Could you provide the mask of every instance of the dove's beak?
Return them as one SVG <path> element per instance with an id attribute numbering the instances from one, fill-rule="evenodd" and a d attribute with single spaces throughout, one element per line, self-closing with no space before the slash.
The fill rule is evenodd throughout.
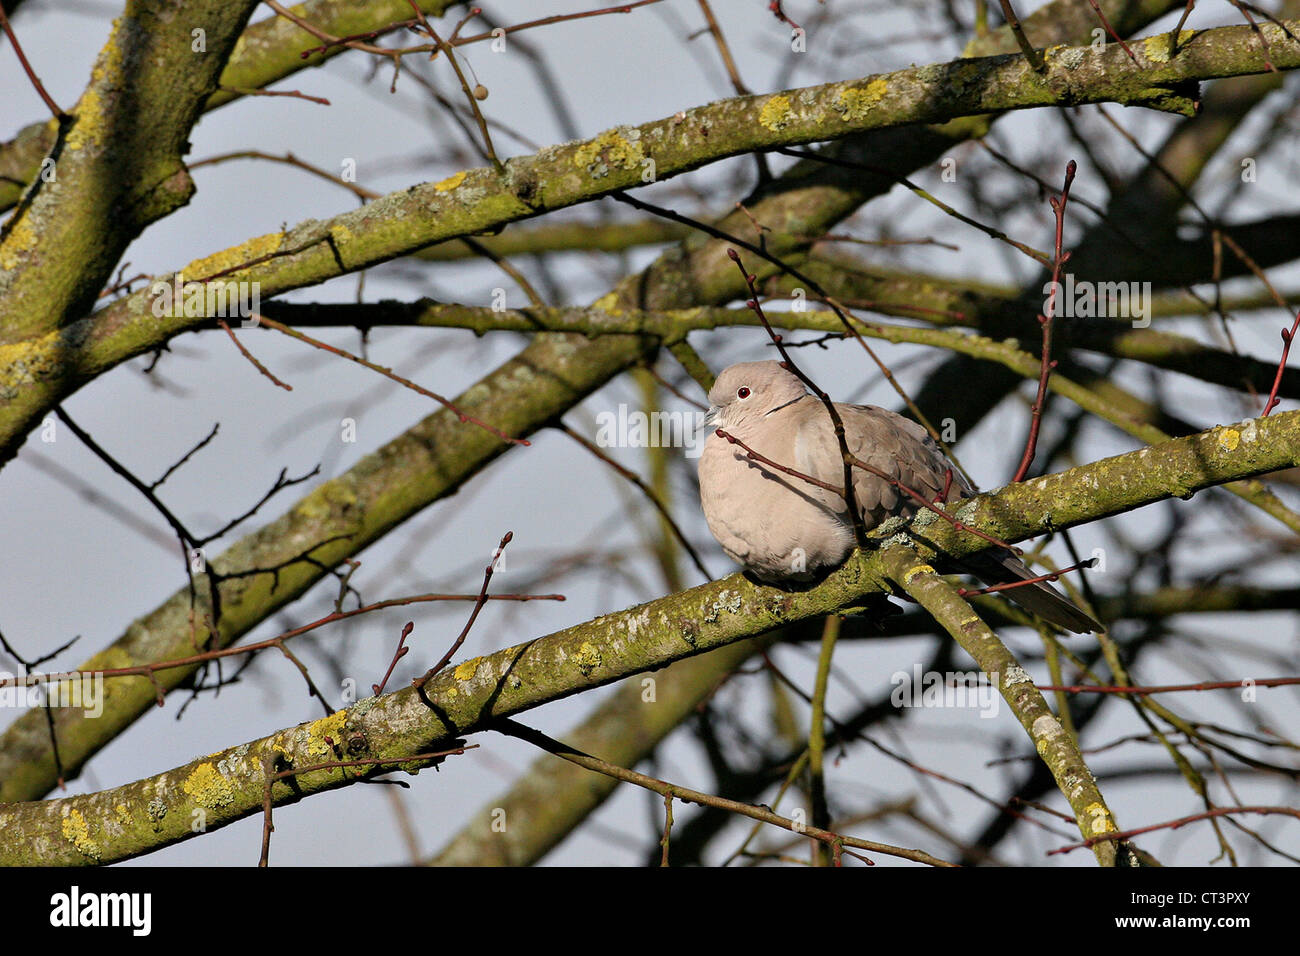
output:
<path id="1" fill-rule="evenodd" d="M 708 410 L 703 419 L 703 427 L 711 429 L 716 427 L 721 417 L 722 411 L 721 406 L 713 405 Z"/>

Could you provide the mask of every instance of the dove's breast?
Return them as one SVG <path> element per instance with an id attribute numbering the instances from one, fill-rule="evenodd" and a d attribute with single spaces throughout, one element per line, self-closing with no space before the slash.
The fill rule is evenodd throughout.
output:
<path id="1" fill-rule="evenodd" d="M 853 530 L 827 501 L 843 506 L 843 502 L 821 489 L 747 458 L 745 451 L 714 435 L 709 435 L 699 461 L 701 504 L 710 530 L 728 555 L 764 580 L 805 579 L 819 569 L 840 564 L 853 548 Z M 784 453 L 737 435 L 758 453 L 794 468 L 791 451 Z"/>

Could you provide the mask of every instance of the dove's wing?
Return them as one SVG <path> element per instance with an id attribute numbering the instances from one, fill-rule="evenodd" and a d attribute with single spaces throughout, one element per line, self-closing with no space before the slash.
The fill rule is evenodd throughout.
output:
<path id="1" fill-rule="evenodd" d="M 955 469 L 951 470 L 946 458 L 921 426 L 891 411 L 874 406 L 839 404 L 835 406 L 844 424 L 846 441 L 850 452 L 867 465 L 932 501 L 938 498 L 948 486 L 948 499 L 960 498 L 971 491 Z M 796 428 L 795 467 L 806 474 L 839 487 L 843 485 L 843 458 L 828 411 L 817 398 L 809 396 L 777 414 L 788 413 Z M 868 529 L 894 515 L 912 515 L 920 506 L 909 494 L 878 475 L 854 467 L 854 492 Z M 839 512 L 846 511 L 842 499 L 834 505 Z M 836 497 L 825 491 L 828 506 Z"/>
<path id="2" fill-rule="evenodd" d="M 946 502 L 972 495 L 973 489 L 950 464 L 938 446 L 919 424 L 888 410 L 874 406 L 836 404 L 844 425 L 847 448 L 861 461 L 934 503 L 947 489 Z M 810 395 L 787 408 L 796 424 L 795 452 L 796 468 L 813 477 L 841 487 L 843 482 L 842 453 L 828 412 L 819 400 Z M 910 516 L 923 506 L 901 489 L 864 469 L 855 468 L 854 491 L 868 531 L 893 515 Z M 1037 582 L 1007 591 L 1005 596 L 1059 627 L 1081 634 L 1103 628 L 1046 582 Z M 989 584 L 1005 584 L 1037 576 L 1014 554 L 999 547 L 960 560 L 961 567 Z M 824 502 L 848 519 L 844 501 L 823 490 Z"/>

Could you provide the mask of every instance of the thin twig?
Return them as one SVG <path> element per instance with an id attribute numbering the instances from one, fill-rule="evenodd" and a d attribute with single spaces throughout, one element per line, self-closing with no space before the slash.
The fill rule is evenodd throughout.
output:
<path id="1" fill-rule="evenodd" d="M 379 198 L 382 194 L 365 188 L 298 158 L 291 151 L 282 156 L 257 150 L 239 150 L 216 155 L 188 163 L 187 168 L 191 171 L 202 166 L 219 164 L 233 159 L 255 159 L 281 163 L 293 166 L 347 189 L 363 200 L 373 200 Z"/>
<path id="2" fill-rule="evenodd" d="M 1122 48 L 1134 64 L 1138 63 L 1136 56 L 1123 38 L 1117 33 L 1108 20 L 1096 0 L 1088 0 L 1089 4 L 1093 9 L 1106 31 Z"/>
<path id="3" fill-rule="evenodd" d="M 579 766 L 628 782 L 663 795 L 670 794 L 683 801 L 713 807 L 774 825 L 809 838 L 832 845 L 837 841 L 843 845 L 932 865 L 946 867 L 955 865 L 924 852 L 840 835 L 783 817 L 765 808 L 689 789 L 615 765 L 575 750 L 511 719 L 505 718 L 493 722 L 492 729 L 519 738 Z"/>
<path id="4" fill-rule="evenodd" d="M 1071 159 L 1067 164 L 1064 184 L 1060 197 L 1051 197 L 1050 202 L 1056 219 L 1052 278 L 1048 300 L 1043 311 L 1038 317 L 1042 332 L 1040 371 L 1037 393 L 1032 410 L 1030 431 L 1020 464 L 1010 483 L 1017 483 L 1024 479 L 1033 461 L 1051 372 L 1057 363 L 1051 359 L 1052 327 L 1060 284 L 1061 269 L 1069 257 L 1069 252 L 1062 252 L 1064 217 L 1070 189 L 1077 171 L 1077 163 Z"/>
<path id="5" fill-rule="evenodd" d="M 634 472 L 626 468 L 604 452 L 595 444 L 562 422 L 554 426 L 581 445 L 598 458 L 603 461 L 634 485 L 647 497 L 668 525 L 672 532 L 706 580 L 713 580 L 712 576 L 700 557 L 655 491 L 651 488 Z"/>
<path id="6" fill-rule="evenodd" d="M 1097 564 L 1098 558 L 1090 558 L 1054 572 L 1008 583 L 978 588 L 957 587 L 957 593 L 964 597 L 977 594 L 984 594 L 995 593 L 1033 585 L 1044 582 L 1054 582 L 1058 580 L 1064 575 L 1073 571 L 1090 568 Z"/>
<path id="7" fill-rule="evenodd" d="M 1064 854 L 1080 848 L 1088 848 L 1102 841 L 1125 841 L 1142 834 L 1162 829 L 1177 829 L 1191 823 L 1223 816 L 1238 814 L 1281 814 L 1300 818 L 1300 809 L 1278 806 L 1238 806 L 1211 809 L 1207 811 L 1178 819 L 1135 829 L 1109 833 L 1048 851 L 1048 855 Z"/>
<path id="8" fill-rule="evenodd" d="M 268 370 L 239 340 L 235 335 L 233 331 L 223 318 L 218 318 L 217 321 L 220 327 L 224 329 L 241 353 L 258 371 L 275 385 L 287 391 L 293 391 L 292 386 L 284 382 Z"/>
<path id="9" fill-rule="evenodd" d="M 1284 343 L 1280 361 L 1273 385 L 1266 403 L 1260 417 L 1267 417 L 1271 411 L 1281 400 L 1278 394 L 1289 355 L 1289 351 L 1298 329 L 1300 329 L 1300 312 L 1296 317 L 1290 330 L 1282 329 L 1281 334 Z"/>
<path id="10" fill-rule="evenodd" d="M 151 490 L 155 490 L 167 481 L 170 476 L 187 462 L 200 450 L 215 438 L 219 430 L 220 422 L 214 424 L 208 435 L 191 448 L 188 452 L 166 470 L 162 476 L 148 486 Z"/>
<path id="11" fill-rule="evenodd" d="M 724 35 L 709 4 L 708 0 L 696 0 L 705 18 L 709 30 L 712 35 L 729 78 L 736 93 L 741 96 L 751 95 L 751 91 L 744 85 Z"/>
<path id="12" fill-rule="evenodd" d="M 1244 686 L 1261 687 L 1276 687 L 1300 685 L 1300 677 L 1287 677 L 1285 678 L 1268 678 L 1169 685 L 1138 686 L 1128 685 L 1037 685 L 1039 689 L 1069 693 L 1126 694 L 1148 695 L 1161 693 L 1192 692 L 1215 690 L 1241 690 Z"/>
<path id="13" fill-rule="evenodd" d="M 528 440 L 510 437 L 500 430 L 462 411 L 446 398 L 424 388 L 384 367 L 306 335 L 266 316 L 257 314 L 257 324 L 264 325 L 321 350 L 327 351 L 366 367 L 416 392 L 436 401 L 458 417 L 461 422 L 477 425 L 504 441 L 513 444 L 527 446 L 531 444 Z"/>
<path id="14" fill-rule="evenodd" d="M 1006 22 L 1027 60 L 1036 72 L 1043 72 L 1046 67 L 1045 60 L 1032 45 L 1028 39 L 1012 5 L 1010 0 L 999 0 L 1000 5 Z"/>
<path id="15" fill-rule="evenodd" d="M 502 538 L 494 553 L 491 561 L 484 571 L 484 576 L 481 589 L 470 616 L 459 635 L 441 659 L 422 676 L 412 681 L 412 685 L 423 694 L 423 687 L 447 665 L 464 641 L 487 600 L 488 588 L 496 566 L 504 549 L 513 538 L 513 532 L 508 531 Z"/>
<path id="16" fill-rule="evenodd" d="M 1168 57 L 1172 58 L 1178 54 L 1178 43 L 1182 29 L 1192 11 L 1195 8 L 1197 0 L 1188 0 L 1178 22 L 1170 32 L 1169 36 L 1170 42 L 1168 53 Z"/>
<path id="17" fill-rule="evenodd" d="M 674 796 L 670 793 L 664 793 L 665 825 L 660 844 L 662 848 L 661 867 L 669 867 L 669 856 L 670 838 L 673 821 L 672 801 Z"/>
<path id="18" fill-rule="evenodd" d="M 117 668 L 63 672 L 58 679 L 77 675 L 100 676 L 106 679 L 124 677 L 143 677 L 151 679 L 154 673 L 235 656 L 251 654 L 274 647 L 279 647 L 281 642 L 338 621 L 383 609 L 416 603 L 454 601 L 509 601 L 526 602 L 536 600 L 565 601 L 563 594 L 492 594 L 485 597 L 473 594 L 424 594 L 382 601 L 347 611 L 335 611 L 317 620 L 286 631 L 270 639 L 249 644 L 206 651 L 185 657 Z M 50 680 L 54 675 L 38 674 L 24 678 L 16 677 L 0 679 L 0 688 L 8 686 L 29 686 Z"/>
<path id="19" fill-rule="evenodd" d="M 11 43 L 23 69 L 40 97 L 58 122 L 62 123 L 70 117 L 61 109 L 46 90 L 27 59 L 3 9 L 3 5 L 0 5 L 0 27 L 8 37 Z"/>
<path id="20" fill-rule="evenodd" d="M 384 688 L 396 665 L 410 650 L 405 644 L 406 639 L 412 631 L 414 626 L 413 622 L 407 622 L 401 633 L 398 646 L 382 679 L 378 684 L 372 684 L 372 691 L 375 696 L 382 694 Z"/>
<path id="21" fill-rule="evenodd" d="M 494 149 L 486 122 L 478 104 L 478 99 L 468 83 L 457 59 L 451 48 L 433 28 L 415 0 L 408 0 L 421 26 L 445 54 L 455 73 L 478 125 L 483 141 L 487 156 L 498 173 L 504 172 L 504 168 Z"/>
<path id="22" fill-rule="evenodd" d="M 274 91 L 257 88 L 244 88 L 219 85 L 217 89 L 246 96 L 289 97 L 298 98 L 327 106 L 333 105 L 328 99 L 303 93 L 297 90 L 279 91 Z"/>

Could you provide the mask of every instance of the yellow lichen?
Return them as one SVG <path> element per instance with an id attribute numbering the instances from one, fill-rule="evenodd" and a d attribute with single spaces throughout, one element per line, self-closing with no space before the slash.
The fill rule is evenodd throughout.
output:
<path id="1" fill-rule="evenodd" d="M 217 273 L 222 273 L 237 267 L 246 262 L 260 259 L 277 251 L 280 247 L 284 237 L 282 231 L 253 238 L 236 247 L 221 251 L 189 263 L 181 272 L 187 280 L 196 281 Z"/>
<path id="2" fill-rule="evenodd" d="M 574 165 L 594 175 L 603 176 L 609 167 L 628 169 L 638 168 L 645 156 L 639 140 L 639 130 L 628 130 L 626 134 L 615 129 L 606 131 L 594 139 L 582 144 L 575 152 Z"/>
<path id="3" fill-rule="evenodd" d="M 1236 429 L 1228 428 L 1223 430 L 1219 437 L 1218 443 L 1221 449 L 1229 452 L 1233 451 L 1238 447 L 1240 440 L 1240 434 Z"/>
<path id="4" fill-rule="evenodd" d="M 338 745 L 341 740 L 347 716 L 346 711 L 338 711 L 328 716 L 321 718 L 308 725 L 307 730 L 307 752 L 314 756 L 329 756 L 333 754 L 333 745 Z"/>
<path id="5" fill-rule="evenodd" d="M 935 573 L 933 567 L 927 564 L 920 564 L 908 570 L 903 576 L 902 584 L 906 587 L 919 575 L 928 573 L 932 574 Z"/>
<path id="6" fill-rule="evenodd" d="M 870 110 L 880 102 L 888 88 L 887 82 L 881 78 L 874 79 L 864 88 L 850 88 L 842 91 L 836 101 L 835 108 L 849 121 L 857 121 L 863 119 Z"/>
<path id="7" fill-rule="evenodd" d="M 294 509 L 294 513 L 308 519 L 317 520 L 326 518 L 334 512 L 345 512 L 357 505 L 357 496 L 351 486 L 335 482 L 322 485 L 305 497 Z"/>
<path id="8" fill-rule="evenodd" d="M 100 857 L 100 849 L 90 835 L 89 828 L 84 816 L 74 808 L 67 812 L 62 821 L 61 828 L 64 837 L 75 846 L 77 850 L 89 858 L 97 861 Z"/>
<path id="9" fill-rule="evenodd" d="M 1143 45 L 1146 58 L 1152 63 L 1167 63 L 1170 58 L 1170 39 L 1168 34 L 1159 34 L 1145 39 Z M 1194 31 L 1187 30 L 1180 33 L 1177 41 L 1179 48 L 1194 36 Z"/>
<path id="10" fill-rule="evenodd" d="M 214 809 L 230 804 L 234 798 L 234 792 L 228 780 L 210 763 L 205 762 L 196 767 L 182 785 L 182 789 L 194 799 L 201 806 Z"/>
<path id="11" fill-rule="evenodd" d="M 453 674 L 456 680 L 467 681 L 473 678 L 482 659 L 481 657 L 477 657 L 463 662 L 456 667 Z"/>
<path id="12" fill-rule="evenodd" d="M 66 138 L 66 149 L 70 152 L 80 151 L 92 142 L 101 128 L 102 110 L 102 99 L 97 88 L 92 85 L 83 95 L 76 109 L 76 118 Z"/>
<path id="13" fill-rule="evenodd" d="M 592 304 L 591 309 L 605 312 L 615 316 L 624 314 L 620 306 L 620 300 L 618 292 L 612 292 L 607 293 Z"/>
<path id="14" fill-rule="evenodd" d="M 88 669 L 97 670 L 109 670 L 134 666 L 139 663 L 128 651 L 120 647 L 110 647 L 90 658 L 85 665 Z"/>
<path id="15" fill-rule="evenodd" d="M 24 252 L 34 247 L 37 242 L 37 236 L 31 224 L 30 216 L 23 216 L 17 223 L 4 244 L 0 248 L 0 268 L 10 270 L 17 267 Z"/>
<path id="16" fill-rule="evenodd" d="M 599 648 L 585 641 L 580 647 L 576 656 L 577 666 L 584 677 L 589 676 L 593 670 L 601 664 L 603 659 Z"/>
<path id="17" fill-rule="evenodd" d="M 435 190 L 439 192 L 446 192 L 456 188 L 466 178 L 466 171 L 461 171 L 440 181 L 434 185 Z"/>
<path id="18" fill-rule="evenodd" d="M 118 803 L 114 808 L 114 812 L 119 824 L 126 827 L 131 821 L 130 813 L 125 804 Z"/>
<path id="19" fill-rule="evenodd" d="M 786 127 L 793 117 L 790 99 L 784 95 L 777 95 L 769 99 L 760 110 L 759 119 L 760 124 L 769 130 L 778 131 Z"/>
<path id="20" fill-rule="evenodd" d="M 1106 807 L 1100 803 L 1095 802 L 1085 807 L 1084 816 L 1089 818 L 1093 834 L 1097 835 L 1114 831 L 1116 828 Z"/>

